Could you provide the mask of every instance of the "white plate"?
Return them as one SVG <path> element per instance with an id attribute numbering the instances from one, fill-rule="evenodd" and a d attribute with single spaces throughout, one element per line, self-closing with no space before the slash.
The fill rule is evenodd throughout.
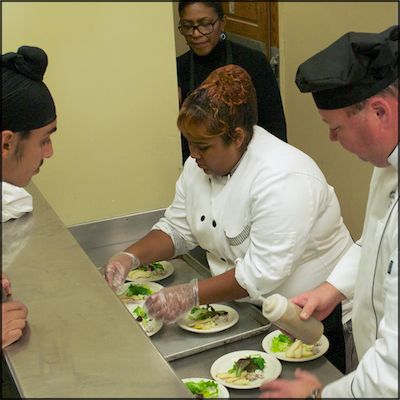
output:
<path id="1" fill-rule="evenodd" d="M 229 392 L 226 388 L 225 386 L 220 383 L 213 380 L 214 379 L 202 378 L 183 378 L 182 380 L 184 383 L 189 382 L 209 381 L 212 381 L 217 383 L 218 385 L 218 394 L 217 398 L 229 398 Z"/>
<path id="2" fill-rule="evenodd" d="M 217 382 L 234 389 L 250 389 L 259 388 L 263 382 L 275 380 L 280 375 L 282 368 L 281 363 L 273 356 L 265 352 L 253 350 L 244 350 L 242 351 L 236 351 L 225 355 L 216 360 L 211 367 L 211 375 Z M 226 372 L 233 367 L 234 362 L 242 358 L 253 355 L 258 355 L 265 359 L 265 365 L 263 373 L 263 378 L 258 379 L 246 385 L 238 385 L 234 383 L 225 382 L 225 381 L 217 377 L 217 374 Z"/>
<path id="3" fill-rule="evenodd" d="M 145 295 L 143 299 L 134 299 L 131 297 L 121 298 L 124 292 L 128 289 L 130 285 L 139 285 L 147 288 L 151 290 L 155 293 L 163 289 L 163 286 L 157 283 L 153 282 L 137 282 L 131 281 L 133 282 L 127 282 L 121 285 L 117 288 L 116 293 L 121 299 L 124 303 L 143 303 L 146 299 L 149 296 Z"/>
<path id="4" fill-rule="evenodd" d="M 308 357 L 303 357 L 298 359 L 294 358 L 290 358 L 286 357 L 285 352 L 273 352 L 271 349 L 272 341 L 274 337 L 282 333 L 280 330 L 275 330 L 267 335 L 262 342 L 262 346 L 265 351 L 273 355 L 277 358 L 284 361 L 297 362 L 302 362 L 306 361 L 313 360 L 320 357 L 325 354 L 329 347 L 329 342 L 327 338 L 323 335 L 319 341 L 320 345 L 320 349 L 315 355 Z"/>
<path id="5" fill-rule="evenodd" d="M 161 329 L 163 325 L 161 321 L 152 319 L 151 318 L 148 322 L 146 328 L 141 321 L 139 323 L 142 328 L 146 333 L 148 336 L 152 336 L 156 333 Z M 142 306 L 142 304 L 137 304 L 127 303 L 129 304 L 125 304 L 125 305 L 131 313 L 132 317 L 136 319 L 134 314 L 133 316 L 132 312 L 139 306 Z"/>
<path id="6" fill-rule="evenodd" d="M 167 261 L 160 261 L 164 268 L 164 274 L 162 275 L 153 274 L 152 276 L 146 278 L 142 277 L 138 278 L 134 276 L 137 274 L 138 269 L 136 269 L 128 273 L 128 275 L 126 279 L 126 281 L 147 282 L 152 282 L 159 281 L 168 277 L 174 272 L 174 269 L 173 264 Z"/>
<path id="7" fill-rule="evenodd" d="M 188 317 L 189 313 L 181 319 L 176 322 L 181 328 L 191 332 L 200 333 L 214 333 L 222 331 L 227 329 L 231 327 L 237 323 L 239 319 L 239 315 L 237 311 L 231 307 L 225 305 L 219 304 L 209 304 L 217 311 L 228 311 L 228 317 L 227 321 L 222 321 L 218 323 L 215 327 L 208 329 L 197 329 L 188 325 L 192 324 L 194 322 L 196 322 Z M 204 307 L 203 305 L 199 307 Z"/>

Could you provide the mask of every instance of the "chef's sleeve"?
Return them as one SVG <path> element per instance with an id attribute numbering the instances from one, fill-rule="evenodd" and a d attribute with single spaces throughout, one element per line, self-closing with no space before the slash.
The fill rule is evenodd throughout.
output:
<path id="1" fill-rule="evenodd" d="M 175 249 L 174 257 L 184 254 L 195 248 L 198 244 L 192 233 L 186 217 L 187 213 L 185 201 L 184 179 L 184 175 L 182 172 L 176 184 L 176 190 L 174 199 L 171 205 L 166 210 L 164 215 L 152 228 L 152 230 L 161 230 L 169 236 L 173 242 Z"/>
<path id="2" fill-rule="evenodd" d="M 353 398 L 359 398 L 368 397 L 381 398 L 385 397 L 394 398 L 399 398 L 398 395 L 398 251 L 396 250 L 392 256 L 384 282 L 384 287 L 379 289 L 384 291 L 385 295 L 384 308 L 384 316 L 380 322 L 378 328 L 377 338 L 372 346 L 364 355 L 359 362 L 357 369 L 350 374 L 328 385 L 323 389 L 322 398 L 336 398 L 340 397 Z"/>
<path id="3" fill-rule="evenodd" d="M 327 279 L 327 281 L 340 291 L 348 299 L 352 299 L 354 295 L 354 289 L 356 280 L 361 256 L 362 238 L 351 246 L 340 260 L 331 273 Z"/>

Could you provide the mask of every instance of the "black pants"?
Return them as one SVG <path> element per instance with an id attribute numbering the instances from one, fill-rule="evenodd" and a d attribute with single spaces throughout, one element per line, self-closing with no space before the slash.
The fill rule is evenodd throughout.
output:
<path id="1" fill-rule="evenodd" d="M 19 399 L 21 398 L 15 384 L 3 355 L 1 355 L 1 399 Z"/>
<path id="2" fill-rule="evenodd" d="M 345 375 L 346 367 L 345 342 L 344 337 L 342 322 L 342 311 L 341 302 L 326 319 L 322 321 L 324 325 L 324 335 L 328 338 L 329 342 L 329 348 L 325 356 L 332 364 Z"/>

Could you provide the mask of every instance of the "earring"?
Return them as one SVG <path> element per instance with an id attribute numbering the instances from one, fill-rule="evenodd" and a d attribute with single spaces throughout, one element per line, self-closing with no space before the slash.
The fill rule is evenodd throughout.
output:
<path id="1" fill-rule="evenodd" d="M 220 41 L 224 41 L 227 37 L 227 36 L 225 32 L 221 32 L 220 37 Z"/>

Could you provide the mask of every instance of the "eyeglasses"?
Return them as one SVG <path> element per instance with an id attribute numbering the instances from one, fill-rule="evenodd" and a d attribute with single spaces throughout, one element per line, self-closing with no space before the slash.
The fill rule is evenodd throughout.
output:
<path id="1" fill-rule="evenodd" d="M 199 33 L 203 35 L 211 34 L 214 30 L 214 25 L 221 19 L 219 18 L 213 22 L 206 22 L 196 25 L 185 25 L 179 24 L 178 28 L 181 34 L 185 36 L 192 36 L 195 30 L 198 30 Z"/>

